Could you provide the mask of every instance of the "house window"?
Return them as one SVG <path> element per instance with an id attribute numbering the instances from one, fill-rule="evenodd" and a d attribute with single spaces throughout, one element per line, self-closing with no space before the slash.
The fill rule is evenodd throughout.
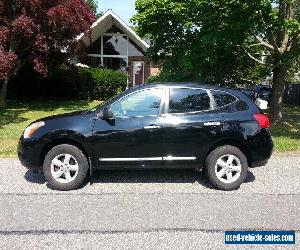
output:
<path id="1" fill-rule="evenodd" d="M 117 70 L 121 70 L 122 72 L 126 72 L 127 63 L 128 65 L 127 59 L 123 58 L 118 58 L 104 57 L 103 60 L 103 66 L 106 68 Z"/>
<path id="2" fill-rule="evenodd" d="M 127 57 L 127 44 L 128 46 L 127 36 L 113 35 L 111 36 L 103 36 L 103 55 L 119 55 Z"/>
<path id="3" fill-rule="evenodd" d="M 101 67 L 102 67 L 102 64 L 101 57 L 88 57 L 87 64 L 92 67 L 94 68 Z"/>
<path id="4" fill-rule="evenodd" d="M 126 34 L 121 34 L 119 29 L 117 33 L 105 33 L 87 49 L 88 57 L 87 63 L 92 67 L 104 67 L 125 72 L 128 65 L 128 56 L 144 56 L 142 51 L 134 42 L 130 40 Z M 115 30 L 111 29 L 106 32 Z"/>
<path id="5" fill-rule="evenodd" d="M 135 57 L 144 56 L 143 52 L 142 51 L 133 41 L 129 39 L 128 44 L 128 56 L 133 56 Z"/>
<path id="6" fill-rule="evenodd" d="M 88 50 L 88 55 L 90 66 L 95 67 L 105 67 L 110 69 L 119 70 L 125 72 L 128 64 L 128 38 L 126 35 L 114 34 L 105 34 L 99 38 Z"/>

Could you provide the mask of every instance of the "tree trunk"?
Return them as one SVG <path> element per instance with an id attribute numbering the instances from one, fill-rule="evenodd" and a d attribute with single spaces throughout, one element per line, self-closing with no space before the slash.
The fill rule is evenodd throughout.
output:
<path id="1" fill-rule="evenodd" d="M 23 63 L 19 63 L 19 61 L 16 65 L 16 69 L 5 78 L 4 82 L 0 91 L 0 108 L 2 108 L 6 107 L 6 101 L 8 86 L 8 84 L 12 77 L 13 76 L 17 74 L 21 68 L 25 63 L 25 60 Z"/>
<path id="2" fill-rule="evenodd" d="M 6 101 L 7 91 L 9 79 L 9 77 L 7 77 L 4 81 L 4 82 L 0 91 L 0 108 L 2 108 L 6 107 Z"/>
<path id="3" fill-rule="evenodd" d="M 282 118 L 282 111 L 284 92 L 284 85 L 285 77 L 287 72 L 286 68 L 282 65 L 278 64 L 280 65 L 274 65 L 273 72 L 273 82 L 272 93 L 271 110 L 270 117 L 272 122 L 275 123 L 281 120 Z"/>

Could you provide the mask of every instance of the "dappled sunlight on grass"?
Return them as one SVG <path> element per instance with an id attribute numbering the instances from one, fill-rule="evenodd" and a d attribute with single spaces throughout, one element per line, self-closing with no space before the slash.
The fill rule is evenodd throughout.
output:
<path id="1" fill-rule="evenodd" d="M 283 120 L 279 123 L 272 125 L 271 130 L 272 135 L 274 142 L 276 151 L 300 151 L 300 107 L 298 106 L 286 106 L 283 111 Z"/>

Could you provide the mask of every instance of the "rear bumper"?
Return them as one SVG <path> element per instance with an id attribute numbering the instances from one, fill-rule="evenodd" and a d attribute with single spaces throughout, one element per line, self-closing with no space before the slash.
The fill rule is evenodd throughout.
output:
<path id="1" fill-rule="evenodd" d="M 42 146 L 39 140 L 29 139 L 24 139 L 22 136 L 19 141 L 17 152 L 18 152 L 18 157 L 22 164 L 23 165 L 27 168 L 31 170 L 38 169 L 41 167 L 40 159 L 41 151 Z"/>
<path id="2" fill-rule="evenodd" d="M 248 147 L 250 155 L 250 167 L 257 167 L 266 165 L 268 161 L 272 155 L 273 151 L 273 142 L 270 133 L 268 129 L 262 129 L 255 137 L 248 142 Z"/>

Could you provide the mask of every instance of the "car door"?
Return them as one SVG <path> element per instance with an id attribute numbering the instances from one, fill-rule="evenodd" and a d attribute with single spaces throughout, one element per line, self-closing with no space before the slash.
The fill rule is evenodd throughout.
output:
<path id="1" fill-rule="evenodd" d="M 208 149 L 216 137 L 220 134 L 221 126 L 221 119 L 218 113 L 214 109 L 214 105 L 209 91 L 199 88 L 188 88 L 170 87 L 168 90 L 167 112 L 163 121 L 164 133 L 163 159 L 165 167 L 195 167 L 196 164 L 202 164 Z"/>
<path id="2" fill-rule="evenodd" d="M 96 166 L 101 168 L 128 167 L 162 167 L 162 145 L 163 141 L 162 134 L 161 114 L 163 102 L 162 101 L 165 92 L 164 88 L 149 88 L 135 91 L 123 97 L 116 101 L 109 107 L 114 117 L 108 121 L 97 119 L 94 126 L 94 138 L 93 142 L 94 148 L 94 157 L 96 162 Z"/>

